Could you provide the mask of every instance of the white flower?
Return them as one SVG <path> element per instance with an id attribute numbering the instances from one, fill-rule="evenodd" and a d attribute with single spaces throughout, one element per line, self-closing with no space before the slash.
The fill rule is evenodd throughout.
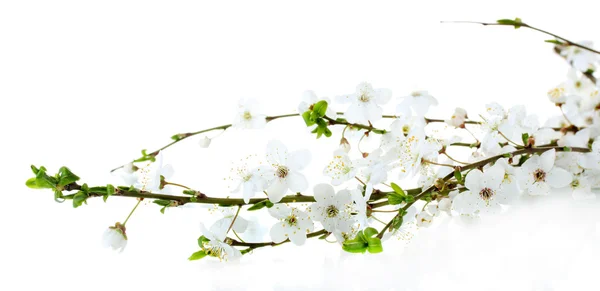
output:
<path id="1" fill-rule="evenodd" d="M 352 231 L 352 226 L 356 221 L 352 213 L 356 211 L 353 205 L 353 199 L 349 190 L 341 190 L 336 194 L 334 189 L 331 185 L 325 184 L 319 184 L 314 187 L 314 195 L 316 202 L 311 205 L 307 210 L 315 221 L 321 222 L 325 230 L 332 232 L 336 230 L 347 233 Z"/>
<path id="2" fill-rule="evenodd" d="M 203 223 L 200 223 L 200 228 L 202 235 L 209 241 L 203 241 L 201 248 L 206 254 L 206 255 L 218 258 L 220 260 L 224 260 L 226 261 L 239 259 L 242 255 L 239 250 L 224 242 L 226 238 L 226 230 L 222 231 L 221 228 L 215 228 L 219 230 L 216 234 L 206 228 Z"/>
<path id="3" fill-rule="evenodd" d="M 600 139 L 597 139 L 592 143 L 591 152 L 582 154 L 581 153 L 578 157 L 578 162 L 580 166 L 586 169 L 591 169 L 600 170 Z"/>
<path id="4" fill-rule="evenodd" d="M 398 160 L 400 168 L 400 178 L 404 177 L 408 175 L 413 175 L 419 172 L 424 163 L 422 159 L 428 159 L 430 158 L 435 159 L 437 156 L 437 152 L 441 149 L 441 145 L 432 139 L 426 139 L 423 133 L 418 135 L 413 135 L 408 137 L 405 142 L 400 145 L 397 149 L 396 156 Z"/>
<path id="5" fill-rule="evenodd" d="M 502 158 L 503 159 L 498 159 L 492 167 L 499 167 L 503 173 L 503 177 L 498 194 L 495 198 L 497 202 L 504 205 L 513 203 L 519 196 L 520 194 L 518 187 L 518 180 L 517 176 L 518 172 L 515 168 L 508 163 L 508 159 Z"/>
<path id="6" fill-rule="evenodd" d="M 487 169 L 483 173 L 480 169 L 473 170 L 466 176 L 465 185 L 468 190 L 457 195 L 453 201 L 454 209 L 461 214 L 473 214 L 479 211 L 492 212 L 497 211 L 499 207 L 499 200 L 498 196 L 502 194 L 499 190 L 504 177 L 504 171 L 501 166 L 494 166 Z"/>
<path id="7" fill-rule="evenodd" d="M 234 173 L 229 179 L 231 180 L 233 188 L 232 193 L 236 193 L 242 191 L 245 203 L 249 203 L 250 199 L 255 196 L 256 193 L 264 191 L 268 186 L 269 181 L 271 181 L 273 176 L 272 171 L 268 166 L 261 166 L 249 169 L 245 163 L 235 168 Z"/>
<path id="8" fill-rule="evenodd" d="M 431 225 L 433 218 L 433 216 L 426 211 L 422 211 L 416 215 L 416 223 L 418 227 L 428 227 Z"/>
<path id="9" fill-rule="evenodd" d="M 201 138 L 198 143 L 201 148 L 208 148 L 211 142 L 211 139 L 205 136 Z"/>
<path id="10" fill-rule="evenodd" d="M 364 178 L 364 182 L 366 183 L 365 194 L 366 199 L 369 200 L 375 185 L 385 182 L 387 179 L 387 173 L 392 168 L 388 165 L 391 161 L 388 156 L 383 155 L 383 151 L 381 149 L 377 149 L 372 152 L 365 158 L 359 160 L 355 163 L 361 167 L 365 167 L 361 170 L 361 174 Z"/>
<path id="11" fill-rule="evenodd" d="M 133 174 L 136 175 L 136 181 L 133 186 L 138 189 L 143 191 L 154 192 L 165 192 L 160 189 L 161 185 L 161 176 L 163 176 L 166 180 L 172 177 L 174 171 L 171 164 L 163 165 L 163 155 L 160 151 L 155 158 L 155 162 L 151 162 L 146 166 L 141 168 Z"/>
<path id="12" fill-rule="evenodd" d="M 332 178 L 332 184 L 336 186 L 340 185 L 345 182 L 355 177 L 357 170 L 347 153 L 343 149 L 339 149 L 334 152 L 333 156 L 333 160 L 324 168 L 323 174 Z"/>
<path id="13" fill-rule="evenodd" d="M 448 124 L 455 127 L 464 127 L 465 121 L 467 118 L 467 113 L 465 109 L 458 107 L 455 110 L 454 114 L 452 115 L 450 119 L 445 121 Z"/>
<path id="14" fill-rule="evenodd" d="M 264 128 L 266 121 L 266 116 L 257 112 L 257 104 L 255 100 L 250 99 L 248 100 L 240 100 L 238 106 L 238 110 L 234 121 L 232 125 L 234 128 L 245 129 L 257 129 Z"/>
<path id="15" fill-rule="evenodd" d="M 438 210 L 446 213 L 449 215 L 451 215 L 452 205 L 452 199 L 450 198 L 445 197 L 440 200 L 437 205 Z"/>
<path id="16" fill-rule="evenodd" d="M 585 72 L 589 70 L 595 70 L 595 63 L 597 62 L 597 58 L 596 54 L 588 50 L 584 49 L 574 46 L 565 46 L 561 48 L 560 54 L 566 58 L 567 60 L 573 67 L 582 72 Z M 577 43 L 589 48 L 593 48 L 593 41 L 581 41 Z"/>
<path id="17" fill-rule="evenodd" d="M 562 85 L 557 87 L 553 88 L 547 92 L 547 95 L 550 101 L 556 104 L 561 104 L 565 103 L 566 99 L 566 96 L 565 89 Z"/>
<path id="18" fill-rule="evenodd" d="M 417 185 L 422 188 L 425 189 L 433 185 L 437 179 L 439 179 L 443 178 L 454 171 L 454 169 L 449 167 L 443 166 L 442 166 L 438 168 L 438 169 L 435 173 L 431 174 L 432 175 L 426 174 L 420 175 L 418 181 L 417 180 Z M 447 163 L 447 161 L 442 161 L 442 163 Z"/>
<path id="19" fill-rule="evenodd" d="M 403 217 L 402 225 L 397 229 L 393 230 L 389 232 L 385 232 L 382 241 L 385 241 L 393 236 L 406 243 L 408 243 L 413 238 L 414 234 L 417 229 L 416 217 L 417 212 L 417 208 L 413 205 L 406 210 L 406 212 Z M 397 205 L 397 207 L 404 207 L 405 203 Z"/>
<path id="20" fill-rule="evenodd" d="M 438 101 L 431 95 L 426 91 L 415 91 L 408 96 L 402 97 L 402 101 L 397 105 L 397 112 L 401 112 L 405 110 L 405 108 L 411 108 L 418 117 L 422 117 L 426 114 L 430 107 L 438 105 Z"/>
<path id="21" fill-rule="evenodd" d="M 267 153 L 266 157 L 268 162 L 272 168 L 271 172 L 273 179 L 266 191 L 271 202 L 276 203 L 280 201 L 288 189 L 294 192 L 300 192 L 308 189 L 308 182 L 306 178 L 300 171 L 304 169 L 310 161 L 311 156 L 309 150 L 300 150 L 288 153 L 287 147 L 278 141 L 270 141 L 267 146 Z"/>
<path id="22" fill-rule="evenodd" d="M 278 243 L 282 242 L 288 239 L 296 245 L 303 245 L 307 238 L 307 234 L 313 231 L 314 227 L 313 223 L 307 214 L 296 208 L 291 208 L 283 204 L 275 204 L 273 207 L 269 208 L 269 213 L 274 217 L 281 221 L 273 225 L 270 231 L 270 235 L 273 242 Z"/>
<path id="23" fill-rule="evenodd" d="M 382 118 L 383 109 L 379 106 L 386 104 L 390 99 L 392 94 L 390 89 L 374 89 L 370 83 L 360 83 L 356 88 L 356 92 L 352 94 L 337 97 L 338 102 L 345 103 L 351 102 L 351 104 L 344 115 L 348 122 L 353 123 L 361 123 L 365 124 L 369 122 L 374 122 Z"/>
<path id="24" fill-rule="evenodd" d="M 573 179 L 569 186 L 572 191 L 572 197 L 576 200 L 580 200 L 595 199 L 596 195 L 593 193 L 591 193 L 591 184 L 588 179 L 588 175 L 584 173 L 582 174 L 573 175 Z"/>
<path id="25" fill-rule="evenodd" d="M 302 100 L 298 107 L 298 112 L 301 116 L 305 112 L 309 110 L 311 106 L 312 106 L 320 101 L 326 101 L 328 105 L 325 115 L 333 119 L 337 119 L 337 113 L 333 108 L 332 103 L 330 99 L 326 97 L 318 98 L 314 92 L 310 90 L 303 92 Z"/>
<path id="26" fill-rule="evenodd" d="M 533 156 L 524 163 L 521 168 L 522 173 L 519 176 L 522 189 L 527 191 L 531 195 L 545 195 L 549 194 L 550 188 L 560 188 L 569 185 L 572 181 L 572 174 L 561 168 L 554 166 L 556 155 L 556 151 L 552 149 L 538 155 Z"/>
<path id="27" fill-rule="evenodd" d="M 127 244 L 127 237 L 125 231 L 125 226 L 118 222 L 113 226 L 109 227 L 104 233 L 102 239 L 103 246 L 106 248 L 112 248 L 112 250 L 122 252 L 125 248 Z"/>
<path id="28" fill-rule="evenodd" d="M 248 221 L 240 215 L 236 217 L 235 216 L 237 209 L 234 207 L 222 207 L 220 209 L 223 217 L 215 222 L 210 228 L 210 232 L 214 234 L 219 234 L 226 233 L 230 228 L 238 233 L 244 233 L 248 227 Z M 235 221 L 233 221 L 234 217 L 235 217 Z M 233 225 L 231 226 L 232 221 Z"/>

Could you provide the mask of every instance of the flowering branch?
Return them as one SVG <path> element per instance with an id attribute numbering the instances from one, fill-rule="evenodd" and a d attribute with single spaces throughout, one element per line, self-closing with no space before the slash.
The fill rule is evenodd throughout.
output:
<path id="1" fill-rule="evenodd" d="M 260 113 L 252 100 L 241 100 L 233 123 L 198 131 L 174 135 L 172 142 L 153 152 L 142 151 L 142 157 L 110 171 L 124 180 L 124 186 L 90 186 L 77 182 L 81 179 L 66 167 L 61 167 L 55 175 L 49 175 L 45 167 L 32 167 L 33 177 L 25 182 L 29 188 L 51 190 L 57 203 L 69 200 L 75 208 L 85 205 L 90 197 L 130 197 L 138 201 L 123 223 L 117 222 L 106 230 L 104 236 L 105 245 L 122 252 L 127 243 L 126 224 L 144 200 L 148 199 L 160 207 L 160 211 L 192 203 L 213 205 L 222 216 L 210 228 L 200 223 L 198 249 L 188 259 L 198 260 L 208 256 L 224 260 L 234 260 L 258 248 L 289 243 L 300 246 L 309 238 L 326 239 L 332 235 L 344 251 L 355 253 L 378 253 L 383 251 L 383 242 L 393 236 L 403 239 L 403 235 L 428 226 L 443 213 L 449 218 L 458 215 L 483 217 L 500 211 L 525 195 L 549 195 L 554 188 L 570 191 L 575 199 L 588 199 L 594 196 L 589 190 L 600 187 L 600 99 L 593 72 L 598 60 L 591 46 L 572 42 L 549 32 L 528 25 L 517 19 L 480 24 L 526 27 L 555 37 L 555 51 L 594 83 L 583 86 L 577 76 L 549 91 L 548 97 L 558 108 L 557 115 L 541 125 L 537 116 L 528 114 L 525 107 L 517 105 L 507 109 L 495 102 L 486 105 L 480 121 L 469 119 L 466 110 L 459 107 L 444 120 L 424 117 L 430 108 L 439 103 L 428 91 L 417 91 L 397 99 L 394 114 L 383 115 L 384 106 L 390 102 L 392 91 L 361 82 L 353 93 L 338 95 L 334 102 L 311 91 L 305 92 L 297 113 L 269 116 Z M 273 140 L 266 143 L 266 154 L 262 160 L 243 159 L 243 163 L 233 169 L 226 181 L 231 184 L 227 195 L 211 196 L 179 183 L 171 182 L 173 168 L 163 163 L 165 149 L 187 138 L 214 131 L 260 129 L 270 121 L 299 116 L 318 138 L 333 136 L 332 126 L 343 125 L 339 147 L 331 149 L 332 155 L 329 161 L 315 161 L 324 164 L 322 173 L 332 181 L 313 185 L 312 192 L 305 172 L 312 153 L 307 150 L 290 150 L 281 141 Z M 271 217 L 269 234 L 271 241 L 253 237 L 246 231 L 251 223 L 257 229 L 262 225 L 243 218 L 248 211 L 266 211 Z M 374 139 L 379 139 L 379 146 L 369 151 L 361 150 L 361 141 L 374 132 Z M 463 147 L 464 156 L 448 155 L 452 147 Z M 205 136 L 200 142 L 201 148 L 209 147 L 211 139 Z M 345 110 L 333 110 L 335 104 L 348 104 Z M 180 194 L 170 194 L 173 188 L 180 190 Z M 381 191 L 383 186 L 389 187 L 392 191 Z"/>

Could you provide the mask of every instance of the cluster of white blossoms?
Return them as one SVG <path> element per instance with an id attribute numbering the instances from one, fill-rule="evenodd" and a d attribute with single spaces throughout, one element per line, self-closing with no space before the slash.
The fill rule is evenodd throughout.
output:
<path id="1" fill-rule="evenodd" d="M 332 99 L 351 105 L 341 112 L 334 111 L 331 98 L 319 97 L 312 91 L 305 92 L 297 111 L 315 134 L 319 126 L 332 127 L 337 124 L 341 134 L 339 147 L 333 148 L 330 160 L 320 162 L 323 167 L 323 175 L 330 178 L 330 184 L 315 184 L 312 190 L 304 170 L 312 159 L 309 150 L 290 151 L 280 140 L 267 142 L 265 155 L 249 165 L 247 159 L 235 169 L 230 177 L 232 194 L 243 198 L 243 204 L 215 206 L 226 213 L 207 230 L 202 224 L 199 252 L 190 259 L 213 256 L 225 261 L 240 258 L 242 253 L 238 248 L 251 250 L 266 243 L 251 243 L 241 238 L 249 223 L 239 211 L 246 206 L 250 210 L 268 209 L 272 224 L 263 226 L 271 239 L 270 246 L 288 242 L 302 246 L 309 237 L 330 235 L 347 250 L 352 251 L 355 243 L 361 253 L 372 243 L 394 237 L 407 241 L 421 228 L 430 226 L 442 214 L 446 217 L 458 215 L 477 216 L 501 212 L 504 206 L 516 203 L 523 195 L 547 195 L 554 189 L 573 193 L 574 199 L 593 199 L 590 188 L 600 187 L 600 143 L 596 109 L 600 105 L 597 90 L 561 85 L 548 93 L 551 100 L 561 107 L 556 117 L 542 125 L 536 116 L 528 114 L 524 106 L 516 106 L 506 109 L 498 103 L 489 103 L 478 117 L 470 120 L 465 109 L 457 108 L 445 119 L 431 119 L 424 117 L 438 102 L 428 91 L 419 91 L 397 98 L 396 111 L 390 115 L 384 115 L 382 106 L 391 101 L 390 89 L 374 89 L 370 83 L 360 83 L 353 94 L 342 95 Z M 124 170 L 124 180 L 135 188 L 160 194 L 172 173 L 172 167 L 162 165 L 162 153 L 157 153 L 155 162 L 139 169 L 130 164 Z M 261 129 L 268 120 L 268 116 L 256 111 L 257 102 L 241 102 L 233 128 Z M 379 146 L 363 151 L 360 144 L 365 137 L 379 140 Z M 463 147 L 470 152 L 460 157 L 449 154 L 453 147 Z M 366 234 L 377 228 L 381 229 L 381 235 L 368 238 Z M 120 230 L 111 228 L 107 240 L 113 240 Z M 571 123 L 581 114 L 591 117 L 580 123 Z M 117 242 L 106 244 L 118 249 L 124 248 Z M 381 219 L 394 214 L 389 224 Z M 375 126 L 387 123 L 385 131 Z M 580 92 L 588 92 L 589 96 L 581 97 Z M 228 236 L 230 232 L 235 232 L 235 239 Z M 441 131 L 449 134 L 434 135 Z"/>
<path id="2" fill-rule="evenodd" d="M 566 81 L 547 91 L 549 107 L 556 114 L 544 122 L 521 105 L 506 108 L 497 102 L 489 103 L 474 115 L 463 108 L 449 108 L 444 118 L 436 119 L 427 116 L 439 102 L 429 91 L 416 91 L 393 99 L 391 89 L 378 88 L 366 82 L 358 84 L 353 93 L 326 98 L 310 90 L 303 94 L 297 113 L 274 116 L 263 113 L 255 100 L 240 100 L 232 124 L 173 136 L 174 142 L 161 148 L 119 168 L 125 185 L 93 187 L 77 184 L 79 178 L 64 166 L 55 176 L 47 176 L 45 168 L 32 167 L 35 177 L 27 181 L 28 187 L 53 189 L 56 201 L 73 200 L 74 208 L 83 205 L 88 198 L 118 196 L 138 198 L 135 210 L 142 200 L 149 200 L 165 209 L 198 203 L 208 205 L 223 215 L 208 228 L 202 223 L 199 230 L 198 249 L 189 259 L 195 260 L 210 256 L 226 261 L 235 260 L 258 248 L 283 244 L 304 245 L 309 237 L 339 242 L 343 250 L 353 253 L 382 252 L 382 242 L 394 238 L 407 242 L 421 229 L 454 216 L 485 219 L 533 196 L 568 195 L 577 200 L 595 199 L 592 189 L 600 188 L 600 92 L 593 73 L 598 62 L 595 50 L 576 45 L 556 40 L 556 50 L 572 67 Z M 184 139 L 215 130 L 257 130 L 280 118 L 296 118 L 310 130 L 298 133 L 311 137 L 320 150 L 325 149 L 329 158 L 311 161 L 311 152 L 306 149 L 289 150 L 283 141 L 273 140 L 266 143 L 266 151 L 234 167 L 229 194 L 212 195 L 174 181 L 172 166 L 163 164 L 163 150 Z M 122 251 L 128 242 L 124 227 L 131 214 L 125 221 L 109 228 L 104 235 L 104 246 Z M 214 137 L 200 136 L 199 145 L 204 149 L 214 144 Z M 307 171 L 309 163 L 318 168 L 319 180 L 311 184 L 314 174 Z M 504 25 L 524 26 L 521 19 L 498 21 Z M 322 137 L 339 139 L 339 145 L 330 146 L 320 141 Z M 258 221 L 247 218 L 250 212 L 264 215 Z M 78 191 L 64 196 L 62 191 Z"/>

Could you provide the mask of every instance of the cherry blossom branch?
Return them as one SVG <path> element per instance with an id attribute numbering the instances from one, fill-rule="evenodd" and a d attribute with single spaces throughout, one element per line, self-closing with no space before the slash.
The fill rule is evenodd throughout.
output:
<path id="1" fill-rule="evenodd" d="M 246 251 L 252 250 L 258 248 L 269 246 L 276 246 L 284 244 L 290 242 L 289 238 L 285 240 L 284 241 L 279 243 L 271 242 L 260 242 L 256 243 L 246 242 L 237 241 L 237 240 L 229 238 L 231 240 L 231 244 L 232 246 L 236 246 L 249 247 Z M 324 229 L 318 231 L 307 234 L 307 238 L 311 238 L 318 237 L 320 236 L 329 233 Z"/>
<path id="2" fill-rule="evenodd" d="M 536 147 L 520 149 L 512 152 L 491 157 L 471 164 L 459 167 L 461 172 L 482 167 L 501 158 L 504 158 L 508 156 L 512 157 L 524 154 L 542 153 L 546 151 L 554 149 L 558 152 L 572 152 L 587 153 L 592 151 L 588 148 L 573 147 L 573 148 L 557 146 L 545 146 L 543 147 Z M 435 190 L 437 186 L 433 185 L 414 197 L 414 201 L 406 204 L 401 210 L 388 223 L 379 233 L 378 236 L 381 239 L 386 231 L 390 228 L 394 221 L 396 219 L 417 201 Z M 454 172 L 451 172 L 441 179 L 445 182 L 454 177 Z"/>
<path id="3" fill-rule="evenodd" d="M 578 47 L 585 50 L 598 54 L 600 54 L 600 51 L 598 51 L 588 47 L 569 40 L 565 38 L 550 32 L 541 29 L 527 24 L 523 22 L 517 18 L 516 20 L 512 20 L 501 22 L 490 23 L 473 21 L 442 21 L 442 23 L 461 23 L 480 24 L 484 26 L 512 26 L 516 28 L 523 27 L 551 36 L 564 42 L 566 45 Z"/>

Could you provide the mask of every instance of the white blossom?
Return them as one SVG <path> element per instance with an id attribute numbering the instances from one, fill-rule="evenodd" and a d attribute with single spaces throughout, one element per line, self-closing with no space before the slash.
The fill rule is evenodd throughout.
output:
<path id="1" fill-rule="evenodd" d="M 227 229 L 223 230 L 222 227 L 211 227 L 211 230 L 208 230 L 203 223 L 200 223 L 200 230 L 202 234 L 209 241 L 203 241 L 201 247 L 204 252 L 209 256 L 215 257 L 221 260 L 227 261 L 238 260 L 242 255 L 240 251 L 225 242 L 226 237 Z M 212 232 L 213 228 L 216 232 Z"/>
<path id="2" fill-rule="evenodd" d="M 198 145 L 202 148 L 208 148 L 211 142 L 211 139 L 205 136 L 204 136 L 199 140 Z"/>
<path id="3" fill-rule="evenodd" d="M 405 108 L 411 108 L 416 115 L 416 116 L 423 117 L 427 112 L 431 106 L 436 106 L 438 103 L 437 99 L 431 95 L 428 91 L 415 91 L 408 96 L 406 96 L 401 98 L 401 102 L 397 106 L 397 111 L 401 112 Z"/>
<path id="4" fill-rule="evenodd" d="M 346 103 L 351 102 L 351 104 L 344 114 L 344 116 L 348 122 L 365 124 L 369 122 L 374 122 L 382 118 L 383 108 L 379 105 L 385 105 L 390 99 L 392 94 L 390 89 L 374 89 L 370 83 L 360 83 L 356 88 L 355 93 L 337 97 L 337 100 L 342 103 Z"/>
<path id="5" fill-rule="evenodd" d="M 127 237 L 125 231 L 125 226 L 117 222 L 114 226 L 109 227 L 104 233 L 102 239 L 102 243 L 105 248 L 111 248 L 115 251 L 123 252 L 127 244 Z"/>
<path id="6" fill-rule="evenodd" d="M 454 127 L 463 127 L 467 118 L 467 113 L 465 109 L 458 107 L 457 107 L 454 112 L 450 119 L 444 121 L 449 125 L 450 125 Z"/>
<path id="7" fill-rule="evenodd" d="M 307 211 L 315 221 L 321 222 L 325 230 L 331 232 L 338 231 L 347 233 L 351 231 L 353 225 L 356 221 L 353 214 L 356 210 L 354 209 L 352 196 L 350 190 L 341 190 L 336 194 L 334 189 L 331 185 L 325 184 L 319 184 L 314 187 L 314 195 L 316 202 L 309 206 Z"/>
<path id="8" fill-rule="evenodd" d="M 521 188 L 531 195 L 545 195 L 549 194 L 550 188 L 560 188 L 569 185 L 572 181 L 572 174 L 565 170 L 554 165 L 556 154 L 556 150 L 552 149 L 539 155 L 535 155 L 528 159 L 520 168 L 521 172 L 519 175 Z"/>
<path id="9" fill-rule="evenodd" d="M 271 227 L 270 234 L 272 241 L 276 243 L 280 243 L 288 239 L 296 245 L 303 245 L 307 238 L 307 234 L 314 230 L 314 225 L 311 219 L 305 212 L 301 211 L 297 208 L 291 208 L 283 204 L 275 204 L 273 207 L 269 208 L 269 213 L 280 221 L 275 224 Z"/>
<path id="10" fill-rule="evenodd" d="M 324 168 L 323 174 L 332 178 L 332 183 L 335 187 L 347 181 L 354 178 L 358 169 L 355 166 L 346 152 L 342 149 L 339 149 L 334 152 L 333 156 L 333 160 Z"/>
<path id="11" fill-rule="evenodd" d="M 480 169 L 473 170 L 466 175 L 465 182 L 465 186 L 468 190 L 457 195 L 453 202 L 454 209 L 461 214 L 473 214 L 479 212 L 494 212 L 498 210 L 499 206 L 499 200 L 502 200 L 497 196 L 502 195 L 500 188 L 505 173 L 501 166 L 496 166 L 486 169 L 483 173 Z"/>
<path id="12" fill-rule="evenodd" d="M 302 114 L 310 109 L 309 108 L 320 101 L 326 101 L 328 105 L 325 115 L 333 119 L 337 119 L 337 114 L 332 105 L 333 105 L 330 99 L 326 97 L 318 98 L 314 92 L 314 91 L 309 90 L 304 92 L 302 96 L 302 100 L 298 106 L 298 114 Z"/>
<path id="13" fill-rule="evenodd" d="M 240 129 L 259 129 L 263 128 L 266 124 L 266 115 L 258 113 L 258 105 L 256 101 L 252 99 L 246 99 L 248 100 L 241 99 L 238 104 L 238 108 L 232 127 Z"/>
<path id="14" fill-rule="evenodd" d="M 288 189 L 294 192 L 300 192 L 308 189 L 308 182 L 306 178 L 301 172 L 308 164 L 311 156 L 309 150 L 300 150 L 292 152 L 288 152 L 287 147 L 278 141 L 275 140 L 268 143 L 267 148 L 267 153 L 266 157 L 268 162 L 271 167 L 272 179 L 269 186 L 266 190 L 271 202 L 276 203 L 280 201 Z"/>

